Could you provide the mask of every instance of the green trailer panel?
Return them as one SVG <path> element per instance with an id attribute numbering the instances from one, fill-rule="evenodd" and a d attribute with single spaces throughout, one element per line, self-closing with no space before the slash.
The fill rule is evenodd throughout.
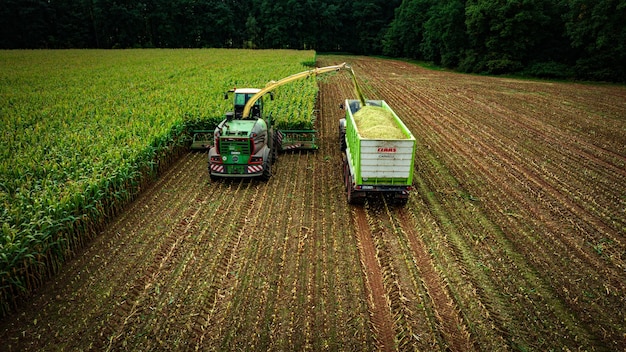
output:
<path id="1" fill-rule="evenodd" d="M 413 181 L 415 146 L 415 138 L 401 120 L 384 100 L 367 100 L 368 105 L 380 106 L 392 113 L 394 117 L 394 121 L 403 132 L 406 138 L 402 139 L 371 139 L 363 138 L 358 132 L 358 128 L 352 115 L 360 109 L 360 100 L 346 100 L 345 104 L 346 110 L 346 154 L 353 177 L 356 186 L 374 185 L 379 186 L 410 186 Z"/>

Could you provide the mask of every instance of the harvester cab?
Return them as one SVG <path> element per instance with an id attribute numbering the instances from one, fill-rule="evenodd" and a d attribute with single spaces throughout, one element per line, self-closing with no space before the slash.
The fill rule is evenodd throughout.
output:
<path id="1" fill-rule="evenodd" d="M 224 94 L 224 98 L 227 100 L 230 98 L 229 93 L 234 93 L 234 111 L 226 113 L 226 119 L 231 118 L 242 119 L 245 106 L 250 99 L 252 97 L 260 91 L 260 89 L 248 88 L 239 89 L 233 88 Z M 263 118 L 263 113 L 264 99 L 257 99 L 252 106 L 249 115 L 245 117 L 246 119 Z M 273 100 L 274 96 L 272 92 L 269 92 L 270 99 Z"/>

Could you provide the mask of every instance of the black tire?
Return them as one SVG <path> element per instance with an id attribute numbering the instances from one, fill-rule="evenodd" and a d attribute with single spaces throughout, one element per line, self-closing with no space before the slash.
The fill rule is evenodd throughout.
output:
<path id="1" fill-rule="evenodd" d="M 394 204 L 395 203 L 397 205 L 402 207 L 406 205 L 408 201 L 408 198 L 395 198 Z"/>
<path id="2" fill-rule="evenodd" d="M 347 200 L 348 204 L 355 204 L 355 200 L 352 193 L 353 193 L 351 185 L 347 185 Z M 348 180 L 347 182 L 349 182 Z"/>
<path id="3" fill-rule="evenodd" d="M 278 135 L 277 133 L 273 133 L 273 147 L 272 145 L 273 150 L 275 153 L 276 159 L 274 160 L 275 162 L 278 157 L 278 152 L 282 149 L 282 145 L 280 141 L 279 140 Z"/>
<path id="4" fill-rule="evenodd" d="M 261 177 L 260 175 L 261 180 L 265 181 L 269 181 L 270 177 L 271 179 L 272 173 L 271 167 L 272 163 L 271 156 L 269 156 L 270 161 L 266 159 L 263 164 L 263 171 Z"/>
<path id="5" fill-rule="evenodd" d="M 342 173 L 344 183 L 344 187 L 347 192 L 348 185 L 347 176 L 348 170 L 347 158 L 345 154 L 342 154 L 342 167 L 343 175 Z"/>
<path id="6" fill-rule="evenodd" d="M 277 134 L 272 131 L 271 134 L 272 143 L 271 147 L 272 163 L 275 163 L 278 159 L 278 152 L 280 148 L 278 141 Z"/>
<path id="7" fill-rule="evenodd" d="M 344 163 L 344 182 L 346 189 L 347 200 L 348 204 L 357 204 L 356 200 L 353 193 L 354 193 L 351 182 L 351 175 L 349 167 L 346 159 L 345 158 Z"/>
<path id="8" fill-rule="evenodd" d="M 346 150 L 347 148 L 347 146 L 345 138 L 345 132 L 341 133 L 340 134 L 340 149 L 342 152 Z"/>

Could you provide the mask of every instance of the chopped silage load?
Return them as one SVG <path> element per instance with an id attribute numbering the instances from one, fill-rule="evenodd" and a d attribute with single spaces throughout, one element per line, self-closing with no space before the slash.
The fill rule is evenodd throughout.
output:
<path id="1" fill-rule="evenodd" d="M 355 113 L 353 115 L 356 124 L 360 135 L 364 138 L 369 139 L 406 139 L 407 137 L 403 132 L 399 125 L 397 124 L 393 115 L 391 112 L 381 107 L 368 105 L 363 107 Z"/>

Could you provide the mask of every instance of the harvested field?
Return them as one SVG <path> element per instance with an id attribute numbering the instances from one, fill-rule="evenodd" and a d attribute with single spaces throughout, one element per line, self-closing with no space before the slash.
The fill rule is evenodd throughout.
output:
<path id="1" fill-rule="evenodd" d="M 319 151 L 282 153 L 267 184 L 256 180 L 208 181 L 206 153 L 188 153 L 175 163 L 19 311 L 0 322 L 0 342 L 4 350 L 373 350 L 472 351 L 518 350 L 525 351 L 570 350 L 625 351 L 626 347 L 626 88 L 620 86 L 526 81 L 431 71 L 402 62 L 370 58 L 318 55 L 318 67 L 347 62 L 353 66 L 366 99 L 385 99 L 417 138 L 415 189 L 404 209 L 374 199 L 361 206 L 348 206 L 344 195 L 338 134 L 339 104 L 355 94 L 349 75 L 341 73 L 320 77 L 318 107 Z"/>

